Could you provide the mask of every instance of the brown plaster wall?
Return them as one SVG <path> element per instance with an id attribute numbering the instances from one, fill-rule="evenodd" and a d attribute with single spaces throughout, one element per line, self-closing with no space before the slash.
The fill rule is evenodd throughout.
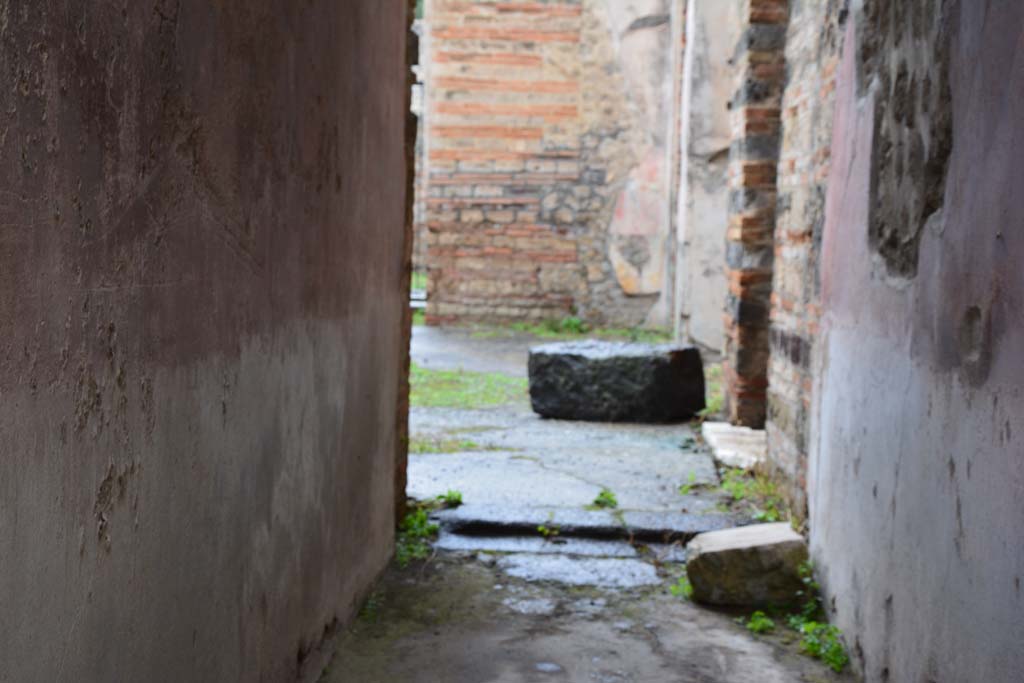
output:
<path id="1" fill-rule="evenodd" d="M 1024 154 L 1024 5 L 990 0 L 891 3 L 875 0 L 852 10 L 837 85 L 837 108 L 821 261 L 823 313 L 815 361 L 809 488 L 812 551 L 834 614 L 867 681 L 1013 681 L 1024 668 L 1024 546 L 1020 541 L 1020 520 L 1024 519 L 1024 461 L 1019 418 L 1024 414 L 1024 282 L 1019 265 L 1024 261 L 1024 200 L 1017 171 Z M 879 183 L 889 165 L 916 158 L 915 170 L 898 184 Z M 947 153 L 946 171 L 932 173 L 929 161 Z M 896 229 L 890 217 L 903 214 L 913 219 Z"/>
<path id="2" fill-rule="evenodd" d="M 0 680 L 95 681 L 105 680 L 272 681 L 292 679 L 306 653 L 334 623 L 346 620 L 391 551 L 397 415 L 405 334 L 405 136 L 407 98 L 404 2 L 164 1 L 67 3 L 0 2 L 0 158 L 0 501 Z"/>

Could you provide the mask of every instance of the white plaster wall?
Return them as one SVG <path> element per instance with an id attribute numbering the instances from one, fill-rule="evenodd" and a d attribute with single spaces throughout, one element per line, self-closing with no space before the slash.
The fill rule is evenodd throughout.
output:
<path id="1" fill-rule="evenodd" d="M 740 37 L 739 7 L 736 2 L 719 0 L 689 0 L 687 12 L 687 33 L 683 85 L 681 152 L 682 156 L 681 187 L 677 209 L 679 227 L 675 308 L 677 338 L 720 350 L 723 343 L 722 311 L 727 287 L 725 276 L 725 235 L 727 224 L 728 193 L 726 178 L 730 140 L 729 104 L 734 88 L 731 58 Z"/>
<path id="2" fill-rule="evenodd" d="M 878 88 L 856 82 L 857 14 L 851 19 L 839 81 L 821 269 L 824 314 L 816 369 L 809 478 L 811 546 L 834 621 L 842 628 L 852 655 L 869 683 L 916 681 L 1019 682 L 1024 666 L 1024 549 L 1021 539 L 1024 504 L 1024 453 L 1021 418 L 1024 413 L 1024 277 L 1024 239 L 1018 227 L 1024 222 L 1024 203 L 1017 170 L 1024 148 L 1021 122 L 1024 118 L 1024 5 L 975 1 L 954 4 L 951 70 L 954 139 L 942 210 L 922 230 L 917 275 L 908 279 L 888 278 L 868 239 L 874 113 Z M 922 43 L 917 47 L 935 55 L 939 46 Z"/>

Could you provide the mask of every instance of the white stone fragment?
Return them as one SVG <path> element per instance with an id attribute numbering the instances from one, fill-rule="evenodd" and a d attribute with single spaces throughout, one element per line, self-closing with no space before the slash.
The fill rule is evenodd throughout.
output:
<path id="1" fill-rule="evenodd" d="M 712 450 L 714 459 L 723 465 L 748 470 L 765 461 L 767 453 L 767 439 L 765 430 L 756 430 L 746 427 L 736 426 L 722 422 L 705 422 L 702 427 L 702 436 Z"/>

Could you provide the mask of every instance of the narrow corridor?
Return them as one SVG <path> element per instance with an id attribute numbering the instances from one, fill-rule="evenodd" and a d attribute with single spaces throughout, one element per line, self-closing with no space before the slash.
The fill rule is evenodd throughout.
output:
<path id="1" fill-rule="evenodd" d="M 717 612 L 697 606 L 681 594 L 685 542 L 696 533 L 751 521 L 751 509 L 735 504 L 721 486 L 714 462 L 690 425 L 643 425 L 582 423 L 540 419 L 530 411 L 525 390 L 527 347 L 539 340 L 524 332 L 416 327 L 413 334 L 413 405 L 410 423 L 409 496 L 423 502 L 459 493 L 462 505 L 432 512 L 440 531 L 426 559 L 392 567 L 364 605 L 323 678 L 327 682 L 519 683 L 529 681 L 622 682 L 775 682 L 844 680 L 819 663 L 799 654 L 795 634 L 781 627 L 769 634 L 755 636 L 745 626 L 749 612 Z"/>

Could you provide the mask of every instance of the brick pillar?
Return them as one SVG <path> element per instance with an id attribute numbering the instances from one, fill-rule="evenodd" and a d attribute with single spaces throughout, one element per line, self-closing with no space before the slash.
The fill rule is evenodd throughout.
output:
<path id="1" fill-rule="evenodd" d="M 781 102 L 785 76 L 784 50 L 789 0 L 742 0 L 742 20 L 747 24 L 736 52 L 737 90 L 732 103 L 732 142 L 730 150 L 729 185 L 730 199 L 726 249 L 728 288 L 724 320 L 726 333 L 725 352 L 726 393 L 730 422 L 760 429 L 765 424 L 768 359 L 769 355 L 769 329 L 780 129 Z"/>

